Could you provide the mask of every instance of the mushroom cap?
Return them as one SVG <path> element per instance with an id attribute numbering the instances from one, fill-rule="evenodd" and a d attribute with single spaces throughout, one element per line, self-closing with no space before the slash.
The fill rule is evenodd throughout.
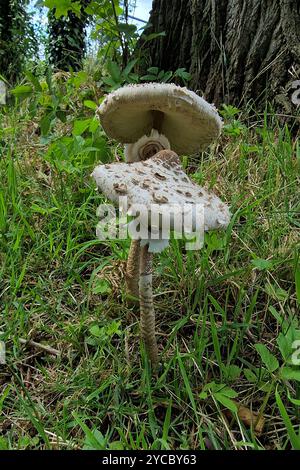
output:
<path id="1" fill-rule="evenodd" d="M 219 137 L 222 127 L 222 121 L 217 112 L 216 108 L 190 90 L 171 84 L 148 83 L 146 84 L 125 86 L 107 96 L 97 111 L 106 134 L 110 137 L 124 144 L 136 143 L 142 136 L 150 134 L 155 125 L 153 111 L 158 111 L 164 114 L 159 133 L 165 135 L 170 142 L 172 150 L 179 154 L 192 154 L 205 149 L 215 140 Z"/>
<path id="2" fill-rule="evenodd" d="M 121 163 L 97 166 L 92 175 L 97 185 L 108 198 L 116 204 L 121 203 L 120 198 L 127 196 L 128 215 L 131 215 L 131 207 L 143 205 L 148 215 L 147 222 L 151 227 L 151 216 L 155 212 L 162 217 L 172 214 L 173 222 L 176 222 L 176 217 L 190 211 L 193 218 L 193 226 L 198 227 L 198 222 L 194 220 L 197 214 L 195 210 L 198 205 L 204 208 L 204 219 L 202 228 L 206 231 L 217 229 L 225 229 L 230 221 L 230 214 L 228 206 L 221 201 L 218 197 L 190 180 L 182 168 L 178 156 L 172 151 L 164 149 L 148 160 L 131 164 Z M 184 217 L 181 218 L 185 234 Z M 160 221 L 155 228 L 160 230 Z"/>

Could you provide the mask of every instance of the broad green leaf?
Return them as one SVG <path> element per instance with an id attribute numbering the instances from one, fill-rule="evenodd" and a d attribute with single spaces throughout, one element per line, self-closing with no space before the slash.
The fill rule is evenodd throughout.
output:
<path id="1" fill-rule="evenodd" d="M 109 444 L 109 449 L 112 450 L 116 451 L 120 451 L 124 450 L 124 446 L 122 442 L 120 441 L 115 441 Z"/>
<path id="2" fill-rule="evenodd" d="M 171 71 L 167 71 L 169 72 L 166 72 L 162 78 L 162 82 L 165 83 L 169 81 L 173 76 L 173 72 Z"/>
<path id="3" fill-rule="evenodd" d="M 286 362 L 288 361 L 290 357 L 292 352 L 291 343 L 283 333 L 280 333 L 276 341 L 282 356 L 283 360 Z"/>
<path id="4" fill-rule="evenodd" d="M 97 110 L 98 106 L 97 105 L 94 101 L 89 100 L 85 100 L 84 102 L 84 106 L 88 108 L 93 110 Z"/>
<path id="5" fill-rule="evenodd" d="M 107 65 L 107 70 L 111 77 L 115 83 L 118 83 L 122 81 L 121 74 L 122 76 L 122 72 L 119 66 L 116 62 L 110 61 L 109 61 Z"/>
<path id="6" fill-rule="evenodd" d="M 104 329 L 99 327 L 100 326 L 94 325 L 89 330 L 92 335 L 98 338 L 103 338 L 104 336 Z"/>
<path id="7" fill-rule="evenodd" d="M 277 285 L 267 284 L 265 288 L 266 292 L 269 296 L 275 300 L 282 301 L 284 301 L 288 299 L 289 295 L 289 293 L 285 290 L 276 286 Z"/>
<path id="8" fill-rule="evenodd" d="M 267 368 L 270 373 L 272 373 L 278 369 L 279 367 L 279 363 L 277 359 L 274 355 L 270 353 L 266 346 L 263 344 L 257 344 L 256 343 L 255 348 L 259 354 L 262 360 L 262 361 Z"/>
<path id="9" fill-rule="evenodd" d="M 93 294 L 98 295 L 108 294 L 111 293 L 111 286 L 109 282 L 104 279 L 100 280 L 97 280 L 93 288 Z"/>
<path id="10" fill-rule="evenodd" d="M 118 26 L 118 30 L 123 33 L 128 37 L 128 36 L 130 37 L 134 36 L 137 30 L 137 26 L 133 24 L 123 23 L 119 23 Z"/>
<path id="11" fill-rule="evenodd" d="M 0 448 L 1 452 L 3 450 L 8 450 L 9 448 L 9 441 L 5 438 L 1 436 L 0 437 Z"/>
<path id="12" fill-rule="evenodd" d="M 43 137 L 47 136 L 49 133 L 51 126 L 52 122 L 55 118 L 55 113 L 51 111 L 51 112 L 45 115 L 44 116 L 41 120 L 40 123 L 41 133 Z"/>
<path id="13" fill-rule="evenodd" d="M 33 92 L 33 88 L 29 85 L 20 85 L 11 90 L 11 93 L 15 96 L 19 97 L 24 96 L 28 96 Z"/>
<path id="14" fill-rule="evenodd" d="M 43 5 L 51 10 L 55 9 L 55 16 L 56 18 L 60 18 L 62 16 L 67 16 L 68 12 L 71 11 L 77 15 L 78 16 L 80 16 L 81 12 L 81 6 L 79 1 L 67 0 L 45 0 Z"/>
<path id="15" fill-rule="evenodd" d="M 94 117 L 96 118 L 93 118 L 91 122 L 89 127 L 89 131 L 92 133 L 95 133 L 97 129 L 98 129 L 100 124 L 98 118 Z M 101 143 L 103 148 L 103 144 L 106 144 L 106 141 L 103 139 L 103 140 Z"/>
<path id="16" fill-rule="evenodd" d="M 224 375 L 230 380 L 236 380 L 241 374 L 241 368 L 235 365 L 227 365 L 229 366 L 224 366 L 223 369 Z"/>
<path id="17" fill-rule="evenodd" d="M 74 136 L 80 136 L 89 128 L 91 121 L 91 119 L 86 119 L 84 120 L 78 120 L 74 122 L 73 133 Z"/>
<path id="18" fill-rule="evenodd" d="M 274 265 L 274 261 L 262 259 L 257 258 L 257 259 L 252 260 L 251 262 L 259 271 L 270 270 Z"/>
<path id="19" fill-rule="evenodd" d="M 149 68 L 148 68 L 147 72 L 150 74 L 152 74 L 156 76 L 159 74 L 159 68 L 157 67 L 151 67 Z"/>
<path id="20" fill-rule="evenodd" d="M 300 382 L 300 369 L 294 369 L 290 367 L 283 367 L 281 370 L 280 374 L 282 379 L 287 380 L 294 380 Z"/>
<path id="21" fill-rule="evenodd" d="M 152 75 L 149 74 L 145 75 L 141 77 L 141 81 L 156 81 L 158 77 L 156 75 Z"/>
<path id="22" fill-rule="evenodd" d="M 229 398 L 236 398 L 238 395 L 239 394 L 232 389 L 228 387 L 224 388 L 226 389 L 221 390 L 222 395 L 223 395 Z"/>
<path id="23" fill-rule="evenodd" d="M 85 440 L 84 449 L 87 450 L 104 450 L 106 447 L 106 441 L 104 437 L 100 431 L 96 430 L 91 431 L 85 423 L 81 419 L 77 414 L 76 412 L 73 412 L 73 416 L 78 425 L 79 425 L 84 432 L 85 434 Z"/>
<path id="24" fill-rule="evenodd" d="M 82 70 L 82 71 L 76 73 L 72 79 L 72 83 L 76 86 L 75 87 L 79 88 L 79 87 L 87 82 L 89 77 L 87 72 Z"/>
<path id="25" fill-rule="evenodd" d="M 255 383 L 259 380 L 258 379 L 256 375 L 252 370 L 248 369 L 244 369 L 243 372 L 247 380 L 251 383 Z"/>
<path id="26" fill-rule="evenodd" d="M 295 399 L 290 396 L 290 392 L 288 391 L 287 390 L 288 398 L 292 404 L 296 405 L 296 406 L 300 407 L 300 401 L 299 399 Z"/>
<path id="27" fill-rule="evenodd" d="M 31 71 L 27 71 L 26 74 L 26 76 L 29 80 L 33 84 L 36 91 L 38 92 L 42 92 L 42 87 L 38 79 L 34 75 Z"/>
<path id="28" fill-rule="evenodd" d="M 122 83 L 121 81 L 119 82 L 115 82 L 112 77 L 103 77 L 102 80 L 105 84 L 111 87 L 115 87 L 116 88 L 121 87 Z"/>
<path id="29" fill-rule="evenodd" d="M 190 81 L 192 77 L 192 75 L 188 72 L 187 72 L 185 68 L 180 68 L 176 70 L 175 75 L 177 77 L 181 78 L 186 81 Z"/>
<path id="30" fill-rule="evenodd" d="M 151 41 L 160 37 L 162 37 L 166 36 L 166 32 L 162 32 L 158 33 L 152 33 L 148 35 L 143 35 L 142 37 L 145 42 L 147 42 Z"/>
<path id="31" fill-rule="evenodd" d="M 234 413 L 237 413 L 238 409 L 236 404 L 227 396 L 222 394 L 223 393 L 215 393 L 214 395 L 215 399 L 219 402 L 224 406 Z"/>
<path id="32" fill-rule="evenodd" d="M 133 59 L 135 60 L 130 61 L 127 65 L 123 72 L 123 74 L 125 77 L 129 77 L 128 76 L 131 72 L 135 66 L 138 61 L 138 59 Z"/>
<path id="33" fill-rule="evenodd" d="M 284 320 L 280 315 L 275 309 L 274 307 L 270 306 L 269 309 L 270 312 L 274 317 L 280 325 L 282 325 L 284 321 Z"/>

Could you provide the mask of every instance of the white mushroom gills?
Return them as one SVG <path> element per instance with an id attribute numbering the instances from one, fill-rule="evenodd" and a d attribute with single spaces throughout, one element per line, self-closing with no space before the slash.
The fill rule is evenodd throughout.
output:
<path id="1" fill-rule="evenodd" d="M 204 150 L 219 137 L 222 127 L 222 121 L 215 107 L 188 89 L 171 84 L 147 83 L 148 84 L 130 85 L 123 87 L 108 95 L 99 108 L 97 112 L 103 127 L 108 136 L 124 144 L 134 144 L 145 136 L 150 136 L 154 128 L 169 141 L 172 150 L 181 155 L 185 154 L 189 155 Z"/>

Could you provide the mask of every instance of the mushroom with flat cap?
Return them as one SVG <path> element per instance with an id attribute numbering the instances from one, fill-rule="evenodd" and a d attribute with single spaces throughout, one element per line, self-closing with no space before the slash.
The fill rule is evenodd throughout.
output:
<path id="1" fill-rule="evenodd" d="M 149 83 L 141 85 L 131 85 L 125 86 L 108 95 L 97 111 L 101 121 L 103 128 L 108 136 L 124 144 L 134 144 L 147 135 L 153 143 L 152 131 L 156 130 L 162 139 L 168 139 L 163 142 L 156 138 L 155 140 L 167 149 L 165 142 L 169 142 L 170 148 L 180 155 L 185 154 L 189 155 L 204 150 L 219 137 L 222 126 L 222 121 L 217 112 L 216 108 L 190 90 L 171 84 Z M 134 161 L 143 160 L 152 156 L 156 153 L 155 148 L 153 155 L 149 155 L 145 150 L 145 154 L 133 155 Z M 127 150 L 130 156 L 132 151 Z"/>
<path id="2" fill-rule="evenodd" d="M 187 227 L 191 233 L 219 229 L 224 229 L 228 226 L 230 219 L 229 209 L 218 197 L 199 186 L 188 177 L 181 166 L 179 158 L 173 151 L 163 150 L 146 161 L 137 162 L 130 165 L 122 163 L 98 166 L 92 173 L 97 185 L 108 198 L 117 205 L 121 202 L 120 198 L 126 196 L 127 214 L 133 216 L 139 214 L 139 224 L 144 230 L 136 232 L 136 243 L 141 244 L 140 259 L 140 266 L 139 293 L 141 317 L 141 334 L 153 366 L 158 364 L 158 350 L 155 335 L 155 314 L 153 305 L 152 282 L 152 253 L 161 252 L 168 244 L 170 234 L 164 232 L 164 218 L 167 217 L 171 230 L 180 229 L 184 235 Z M 203 219 L 198 217 L 197 205 L 203 209 Z M 187 223 L 184 216 L 186 211 L 192 214 Z M 153 228 L 158 237 L 152 238 Z M 180 220 L 181 228 L 176 224 Z"/>
<path id="3" fill-rule="evenodd" d="M 103 127 L 108 136 L 125 145 L 125 162 L 130 163 L 147 160 L 162 150 L 172 150 L 179 154 L 191 154 L 205 149 L 221 134 L 222 122 L 215 107 L 190 90 L 171 84 L 149 83 L 147 84 L 125 86 L 108 95 L 99 108 L 97 112 Z M 126 272 L 127 291 L 131 299 L 138 298 L 138 277 L 140 257 L 139 243 L 133 239 L 129 253 Z"/>

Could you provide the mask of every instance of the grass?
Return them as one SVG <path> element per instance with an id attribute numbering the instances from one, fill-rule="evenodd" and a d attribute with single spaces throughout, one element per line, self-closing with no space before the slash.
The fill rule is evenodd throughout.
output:
<path id="1" fill-rule="evenodd" d="M 158 377 L 152 377 L 139 336 L 138 311 L 125 307 L 123 276 L 129 241 L 98 242 L 95 238 L 96 210 L 102 199 L 89 176 L 96 161 L 87 159 L 88 151 L 77 154 L 67 167 L 57 160 L 49 142 L 39 138 L 36 123 L 23 103 L 22 107 L 3 112 L 0 139 L 0 263 L 1 340 L 6 344 L 6 365 L 0 366 L 0 449 L 280 449 L 299 448 L 300 405 L 299 368 L 291 363 L 292 340 L 299 339 L 300 269 L 299 251 L 300 237 L 300 148 L 287 127 L 282 126 L 275 115 L 259 118 L 255 126 L 250 126 L 245 118 L 227 112 L 225 133 L 219 144 L 208 153 L 188 160 L 186 169 L 197 182 L 211 188 L 232 207 L 232 222 L 227 232 L 208 235 L 202 252 L 185 252 L 183 242 L 176 241 L 155 261 L 155 297 L 161 366 Z M 29 339 L 56 349 L 60 354 L 56 356 L 19 342 L 19 338 Z M 63 128 L 52 132 L 57 137 L 68 135 L 73 144 L 78 137 Z M 118 150 L 111 144 L 109 151 L 112 160 Z M 239 412 L 241 404 L 251 423 Z M 263 422 L 262 429 L 256 429 L 259 419 Z"/>

